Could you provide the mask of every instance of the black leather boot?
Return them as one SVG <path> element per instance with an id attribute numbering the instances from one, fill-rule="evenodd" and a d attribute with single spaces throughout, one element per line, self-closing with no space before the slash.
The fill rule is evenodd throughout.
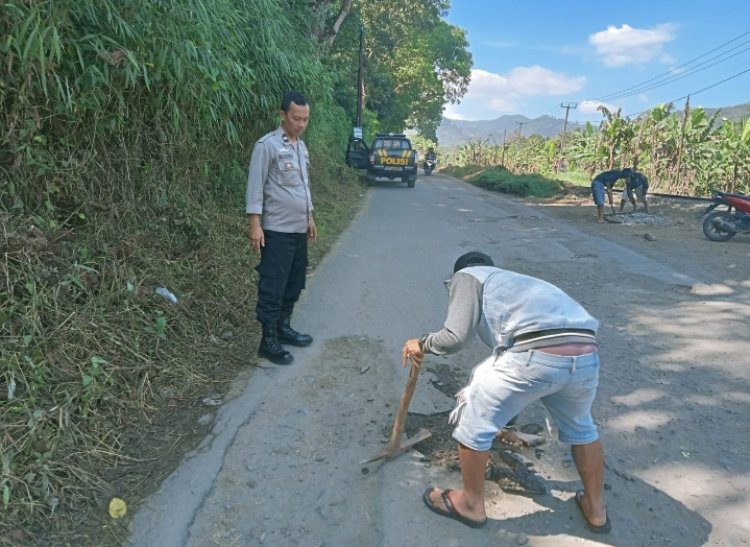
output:
<path id="1" fill-rule="evenodd" d="M 299 347 L 304 347 L 308 346 L 312 343 L 313 339 L 310 335 L 299 333 L 290 326 L 290 316 L 284 316 L 281 321 L 278 328 L 278 336 L 281 343 L 284 343 Z"/>
<path id="2" fill-rule="evenodd" d="M 282 347 L 279 341 L 277 329 L 277 322 L 267 323 L 262 324 L 262 335 L 260 345 L 258 351 L 258 356 L 267 358 L 272 362 L 276 364 L 283 365 L 291 364 L 293 360 L 293 355 Z"/>

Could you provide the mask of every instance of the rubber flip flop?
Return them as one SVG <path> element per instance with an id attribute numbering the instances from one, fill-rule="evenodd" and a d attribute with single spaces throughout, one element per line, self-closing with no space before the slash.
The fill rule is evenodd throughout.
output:
<path id="1" fill-rule="evenodd" d="M 439 515 L 447 517 L 456 520 L 461 523 L 473 528 L 482 528 L 487 522 L 486 518 L 482 521 L 476 521 L 468 518 L 458 513 L 450 500 L 449 495 L 452 489 L 445 489 L 441 494 L 442 501 L 447 509 L 447 511 L 438 508 L 434 506 L 429 496 L 430 494 L 436 488 L 427 488 L 423 495 L 423 500 L 425 504 L 430 510 Z"/>
<path id="2" fill-rule="evenodd" d="M 583 509 L 581 500 L 582 500 L 584 493 L 583 489 L 576 492 L 575 499 L 576 503 L 584 518 L 587 528 L 592 532 L 600 534 L 605 534 L 610 533 L 611 529 L 611 525 L 608 512 L 607 510 L 606 522 L 602 525 L 595 525 L 590 522 Z"/>

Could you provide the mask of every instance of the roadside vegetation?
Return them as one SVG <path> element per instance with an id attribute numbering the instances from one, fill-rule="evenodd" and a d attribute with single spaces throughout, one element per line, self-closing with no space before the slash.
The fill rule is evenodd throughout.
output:
<path id="1" fill-rule="evenodd" d="M 505 167 L 499 166 L 484 167 L 475 165 L 467 165 L 462 167 L 449 166 L 441 171 L 457 178 L 461 178 L 484 189 L 510 194 L 522 197 L 532 197 L 547 198 L 556 196 L 563 187 L 561 181 L 538 174 L 523 174 L 517 175 L 510 172 Z"/>
<path id="2" fill-rule="evenodd" d="M 358 209 L 365 190 L 354 171 L 342 165 L 355 111 L 359 27 L 364 27 L 366 109 L 363 116 L 366 132 L 412 128 L 433 140 L 444 102 L 458 99 L 466 90 L 471 62 L 463 32 L 441 18 L 448 1 L 364 0 L 192 0 L 115 2 L 108 0 L 7 0 L 0 9 L 0 245 L 0 544 L 116 545 L 124 538 L 127 519 L 113 520 L 107 512 L 110 499 L 121 496 L 132 510 L 209 430 L 209 416 L 238 372 L 254 367 L 258 333 L 254 319 L 256 258 L 249 250 L 244 204 L 247 165 L 254 140 L 277 125 L 281 93 L 296 88 L 310 96 L 312 119 L 305 138 L 312 156 L 312 185 L 320 238 L 311 258 L 313 268 Z"/>
<path id="3" fill-rule="evenodd" d="M 719 113 L 709 117 L 702 108 L 691 109 L 688 103 L 680 113 L 672 104 L 655 107 L 633 119 L 622 117 L 619 111 L 612 112 L 601 106 L 602 121 L 597 128 L 589 123 L 581 130 L 552 138 L 544 138 L 538 135 L 524 137 L 499 145 L 485 141 L 473 141 L 446 155 L 445 163 L 457 166 L 503 167 L 513 174 L 537 174 L 567 181 L 576 184 L 588 185 L 595 174 L 608 169 L 637 166 L 649 179 L 651 191 L 680 195 L 705 196 L 716 190 L 750 193 L 750 118 L 746 117 L 738 122 L 719 117 Z"/>

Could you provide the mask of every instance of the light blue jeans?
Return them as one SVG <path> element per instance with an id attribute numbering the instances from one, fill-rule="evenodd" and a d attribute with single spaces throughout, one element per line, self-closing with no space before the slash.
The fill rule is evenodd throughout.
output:
<path id="1" fill-rule="evenodd" d="M 597 206 L 604 206 L 605 200 L 605 186 L 603 182 L 597 179 L 594 179 L 591 184 L 591 187 L 594 201 Z"/>
<path id="2" fill-rule="evenodd" d="M 511 419 L 536 400 L 541 400 L 551 415 L 558 429 L 558 438 L 563 443 L 577 445 L 588 444 L 598 439 L 598 433 L 591 414 L 591 408 L 598 384 L 599 368 L 598 352 L 576 357 L 561 356 L 545 353 L 541 349 L 516 353 L 507 351 L 499 355 L 493 355 L 475 367 L 468 385 L 457 394 L 457 407 L 451 414 L 451 423 L 456 424 L 452 438 L 472 449 L 479 451 L 489 450 L 496 435 Z"/>

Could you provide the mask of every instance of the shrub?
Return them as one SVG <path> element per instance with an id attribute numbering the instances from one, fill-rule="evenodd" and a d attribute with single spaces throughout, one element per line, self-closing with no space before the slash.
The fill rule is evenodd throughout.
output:
<path id="1" fill-rule="evenodd" d="M 471 165 L 460 167 L 447 167 L 444 172 L 463 179 L 482 188 L 523 197 L 531 196 L 536 197 L 554 197 L 562 187 L 561 181 L 550 179 L 538 174 L 532 174 L 514 175 L 502 166 L 482 167 Z"/>

